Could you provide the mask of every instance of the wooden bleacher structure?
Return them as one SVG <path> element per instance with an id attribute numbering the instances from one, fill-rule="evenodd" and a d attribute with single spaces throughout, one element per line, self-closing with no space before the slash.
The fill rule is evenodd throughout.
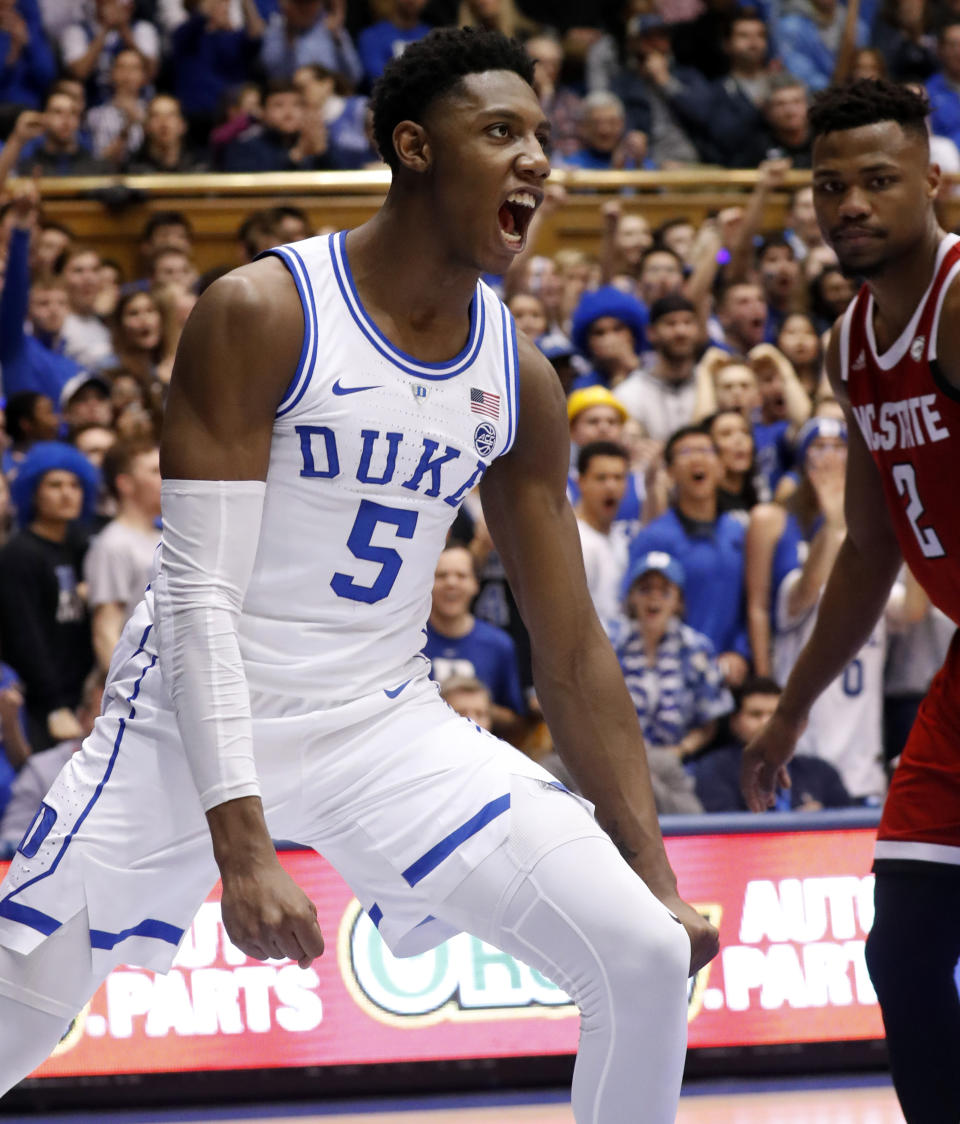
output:
<path id="1" fill-rule="evenodd" d="M 81 242 L 93 244 L 105 257 L 116 259 L 130 278 L 139 272 L 137 238 L 151 211 L 174 209 L 186 213 L 194 227 L 197 266 L 201 271 L 222 264 L 239 264 L 242 259 L 236 238 L 238 228 L 250 211 L 283 203 L 301 207 L 308 213 L 315 228 L 354 228 L 378 209 L 390 181 L 387 171 L 237 174 L 215 174 L 96 178 L 77 177 L 47 178 L 40 181 L 45 216 L 68 225 Z M 562 247 L 598 253 L 602 234 L 601 202 L 611 198 L 619 199 L 625 213 L 640 211 L 654 227 L 670 218 L 685 217 L 696 223 L 726 207 L 744 203 L 757 178 L 756 171 L 701 168 L 659 172 L 555 172 L 553 178 L 568 190 L 565 204 L 544 220 L 537 241 L 537 251 L 551 255 Z M 789 172 L 783 187 L 771 194 L 764 213 L 763 229 L 772 231 L 784 228 L 791 192 L 809 182 L 809 172 Z M 943 192 L 942 218 L 950 230 L 960 222 L 960 197 L 956 181 Z M 103 191 L 121 186 L 139 194 L 136 201 L 117 209 L 109 209 L 102 200 Z"/>

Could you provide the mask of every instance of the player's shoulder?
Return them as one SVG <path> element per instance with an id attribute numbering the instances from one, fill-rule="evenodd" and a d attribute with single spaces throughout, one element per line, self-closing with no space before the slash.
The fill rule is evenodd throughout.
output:
<path id="1" fill-rule="evenodd" d="M 284 263 L 276 256 L 271 255 L 238 267 L 218 278 L 208 286 L 197 302 L 197 310 L 213 315 L 228 316 L 255 328 L 257 323 L 267 317 L 281 315 L 286 311 L 299 313 L 299 301 L 295 283 Z"/>
<path id="2" fill-rule="evenodd" d="M 938 372 L 954 391 L 960 391 L 960 333 L 960 270 L 950 277 L 943 294 L 937 330 L 937 366 Z"/>

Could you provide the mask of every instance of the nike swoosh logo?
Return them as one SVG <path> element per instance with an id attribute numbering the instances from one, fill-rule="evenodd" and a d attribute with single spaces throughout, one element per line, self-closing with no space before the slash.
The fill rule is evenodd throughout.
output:
<path id="1" fill-rule="evenodd" d="M 380 388 L 379 385 L 351 387 L 342 386 L 338 378 L 332 388 L 334 395 L 341 396 Z"/>
<path id="2" fill-rule="evenodd" d="M 409 679 L 398 687 L 392 690 L 384 689 L 384 692 L 387 697 L 393 699 L 397 697 L 413 679 Z"/>

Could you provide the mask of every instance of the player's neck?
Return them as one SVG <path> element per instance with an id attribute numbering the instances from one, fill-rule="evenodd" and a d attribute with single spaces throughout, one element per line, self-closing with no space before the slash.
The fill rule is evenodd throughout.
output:
<path id="1" fill-rule="evenodd" d="M 452 616 L 437 613 L 435 610 L 430 613 L 429 622 L 434 631 L 444 637 L 451 639 L 459 639 L 469 634 L 473 629 L 475 622 L 474 616 L 468 611 Z"/>
<path id="2" fill-rule="evenodd" d="M 392 203 L 390 197 L 375 217 L 347 237 L 347 254 L 356 287 L 365 309 L 392 343 L 425 362 L 442 362 L 452 357 L 465 345 L 469 331 L 469 308 L 475 294 L 480 271 L 468 265 L 453 262 L 438 253 L 431 241 L 431 215 L 416 213 L 429 200 L 404 200 L 403 204 Z"/>
<path id="3" fill-rule="evenodd" d="M 874 299 L 875 309 L 874 331 L 878 350 L 883 353 L 897 340 L 911 319 L 921 299 L 931 283 L 938 250 L 945 233 L 934 221 L 925 235 L 911 250 L 889 263 L 883 273 L 866 279 Z"/>

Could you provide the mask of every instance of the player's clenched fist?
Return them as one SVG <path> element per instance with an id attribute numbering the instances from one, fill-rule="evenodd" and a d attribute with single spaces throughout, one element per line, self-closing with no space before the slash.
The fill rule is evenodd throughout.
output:
<path id="1" fill-rule="evenodd" d="M 252 865 L 243 870 L 224 874 L 221 907 L 223 922 L 230 939 L 242 951 L 256 959 L 287 958 L 297 961 L 301 968 L 306 968 L 324 951 L 324 943 L 317 919 L 315 906 L 275 858 Z"/>

